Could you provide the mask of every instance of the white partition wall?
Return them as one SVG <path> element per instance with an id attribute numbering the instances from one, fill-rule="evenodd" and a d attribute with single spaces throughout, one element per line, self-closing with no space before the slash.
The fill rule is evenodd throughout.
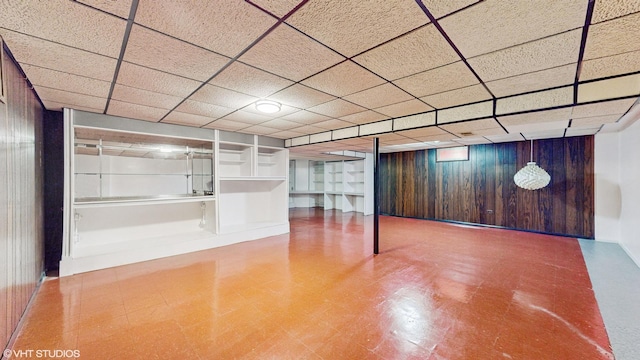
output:
<path id="1" fill-rule="evenodd" d="M 216 247 L 288 232 L 288 151 L 280 140 L 244 134 L 153 123 L 65 109 L 65 223 L 63 257 L 59 267 L 61 276 Z"/>

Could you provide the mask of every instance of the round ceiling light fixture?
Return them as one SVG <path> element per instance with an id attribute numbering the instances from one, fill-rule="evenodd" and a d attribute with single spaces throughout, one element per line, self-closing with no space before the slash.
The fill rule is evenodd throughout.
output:
<path id="1" fill-rule="evenodd" d="M 255 106 L 258 111 L 265 113 L 275 113 L 281 110 L 281 104 L 277 102 L 266 100 L 260 100 L 255 103 Z"/>

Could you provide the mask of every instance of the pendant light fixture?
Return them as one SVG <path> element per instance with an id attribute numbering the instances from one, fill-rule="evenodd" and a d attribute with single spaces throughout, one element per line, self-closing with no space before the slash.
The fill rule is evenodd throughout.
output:
<path id="1" fill-rule="evenodd" d="M 526 166 L 519 170 L 514 176 L 514 181 L 517 186 L 527 190 L 538 190 L 548 185 L 551 179 L 549 174 L 543 169 L 536 165 L 536 164 L 533 160 L 533 140 L 531 140 L 531 159 Z"/>

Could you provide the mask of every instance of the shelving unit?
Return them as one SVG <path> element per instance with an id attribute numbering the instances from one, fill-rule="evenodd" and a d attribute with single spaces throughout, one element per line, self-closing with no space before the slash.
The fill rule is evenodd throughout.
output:
<path id="1" fill-rule="evenodd" d="M 65 109 L 65 189 L 63 257 L 59 267 L 61 276 L 216 247 L 289 232 L 287 204 L 288 153 L 281 140 L 223 131 L 153 123 Z"/>

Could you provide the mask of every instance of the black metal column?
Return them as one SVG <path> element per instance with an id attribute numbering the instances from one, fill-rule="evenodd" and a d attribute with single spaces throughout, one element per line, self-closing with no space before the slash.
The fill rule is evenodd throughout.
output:
<path id="1" fill-rule="evenodd" d="M 373 201 L 374 207 L 373 240 L 373 250 L 374 254 L 379 254 L 379 164 L 380 160 L 379 149 L 379 138 L 375 137 L 373 140 L 373 153 L 374 157 L 373 172 Z"/>

